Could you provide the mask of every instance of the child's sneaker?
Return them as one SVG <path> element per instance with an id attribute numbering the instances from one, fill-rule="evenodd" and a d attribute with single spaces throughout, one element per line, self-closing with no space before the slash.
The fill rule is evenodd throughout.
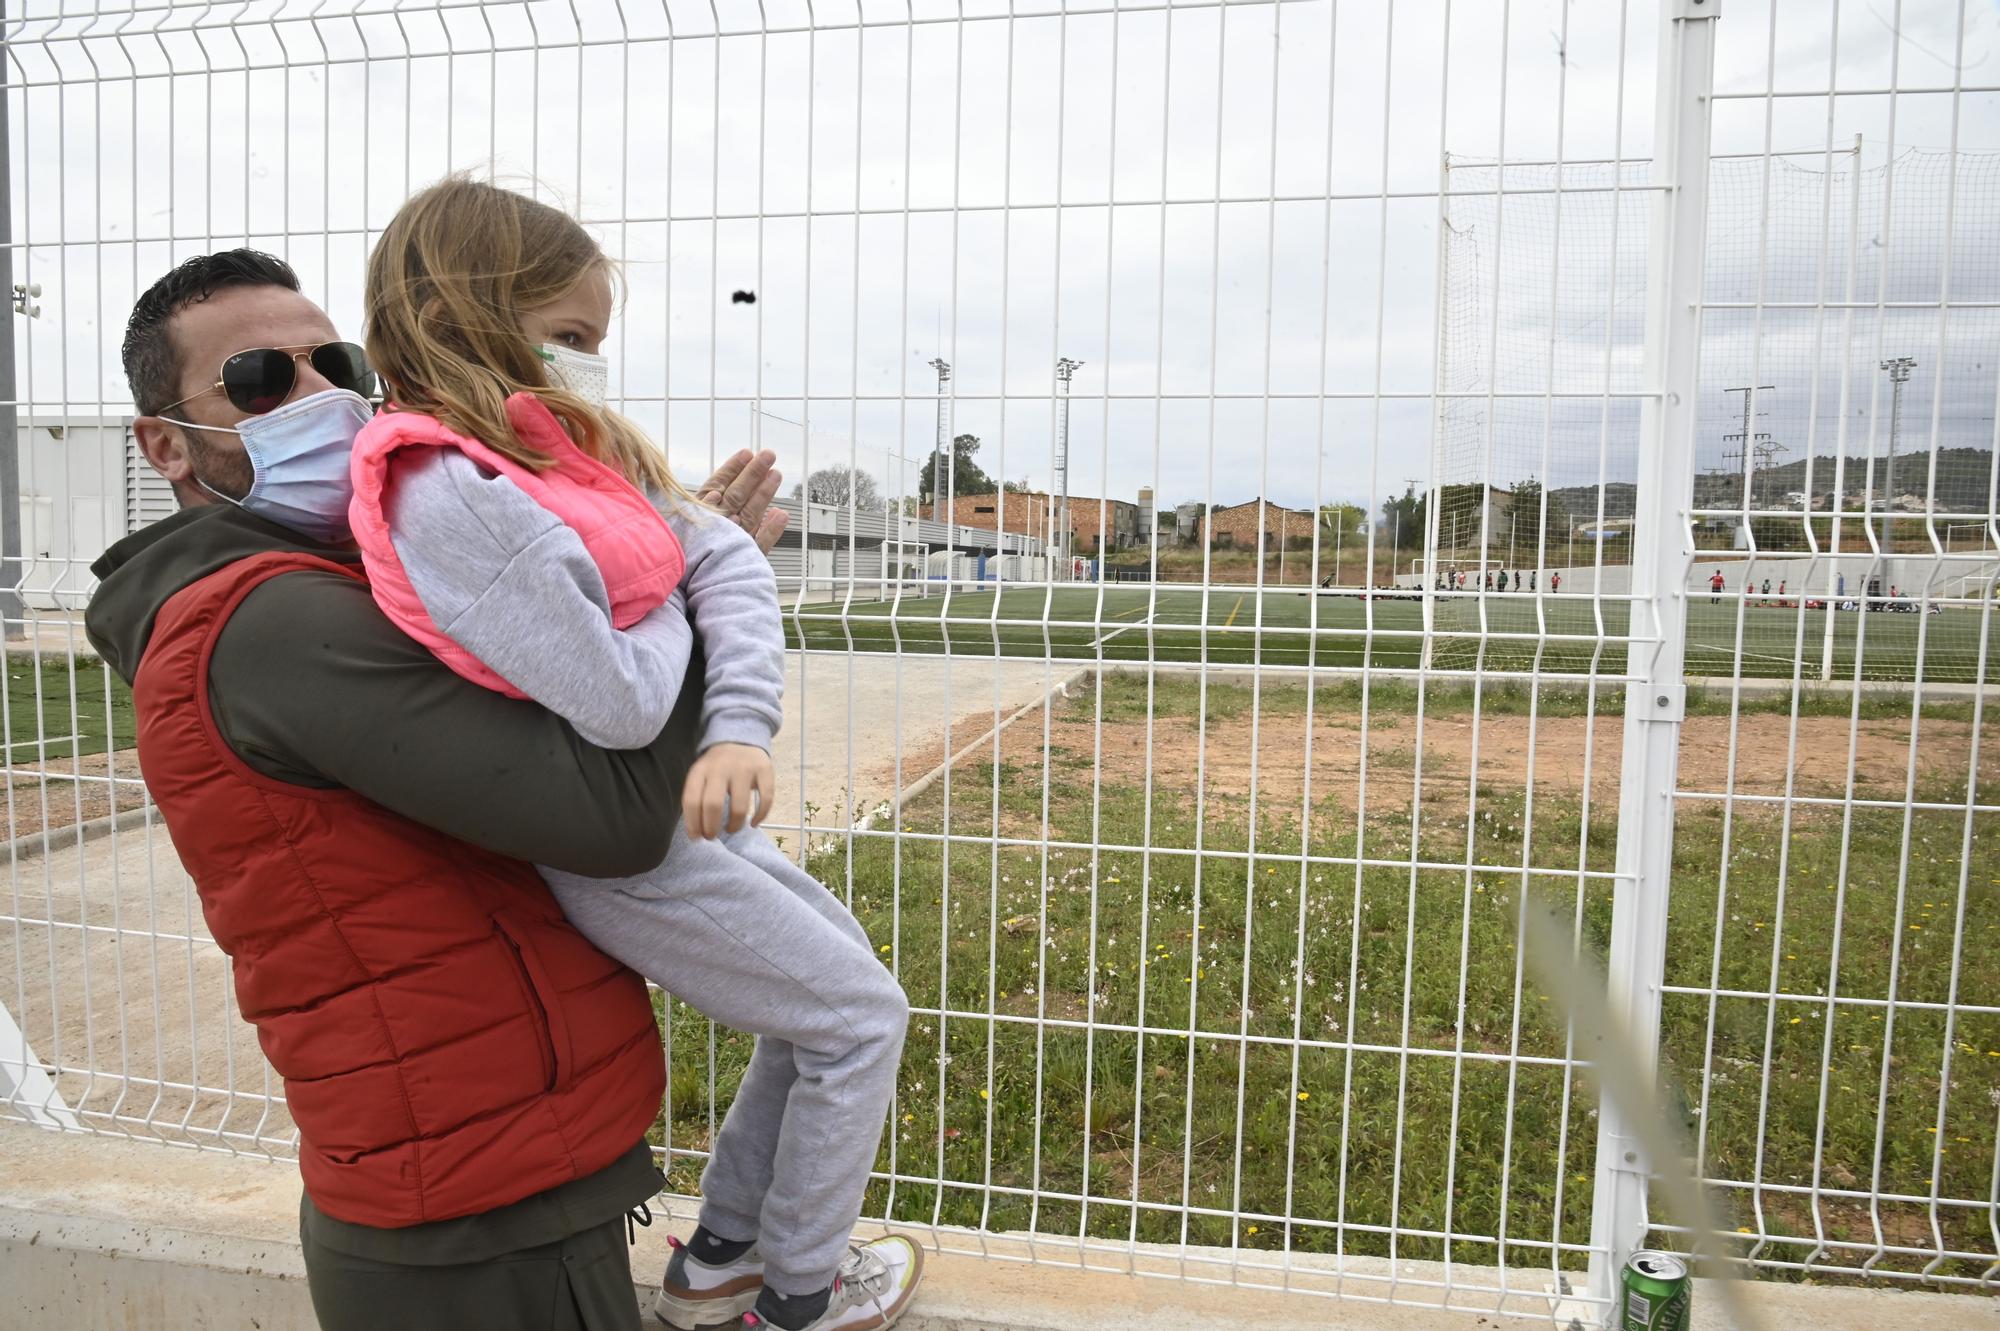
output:
<path id="1" fill-rule="evenodd" d="M 875 1331 L 892 1326 L 904 1314 L 921 1277 L 922 1252 L 911 1240 L 895 1234 L 851 1249 L 834 1280 L 828 1303 L 822 1314 L 797 1331 Z M 780 1324 L 753 1310 L 743 1316 L 744 1327 L 781 1331 Z"/>
<path id="2" fill-rule="evenodd" d="M 733 1325 L 754 1306 L 763 1285 L 764 1261 L 756 1245 L 732 1261 L 716 1264 L 701 1262 L 679 1238 L 668 1238 L 673 1251 L 652 1310 L 659 1321 L 679 1331 L 712 1326 Z"/>

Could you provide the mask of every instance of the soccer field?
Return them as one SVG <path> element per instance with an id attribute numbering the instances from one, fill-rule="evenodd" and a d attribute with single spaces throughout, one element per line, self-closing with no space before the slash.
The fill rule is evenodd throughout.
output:
<path id="1" fill-rule="evenodd" d="M 964 592 L 861 603 L 811 602 L 785 611 L 789 637 L 813 650 L 943 653 L 1055 659 L 1299 666 L 1417 668 L 1423 655 L 1423 610 L 1414 594 L 1363 599 L 1358 593 L 1219 587 L 1158 592 L 1110 585 Z M 1623 600 L 1470 594 L 1436 599 L 1433 669 L 1615 676 L 1626 669 L 1628 607 Z M 1862 679 L 1894 682 L 1922 677 L 1932 682 L 1974 682 L 1984 639 L 1987 680 L 2000 680 L 2000 630 L 1991 611 L 1957 606 L 1938 614 L 1834 612 L 1831 678 L 1854 679 L 1857 653 Z M 1698 599 L 1691 606 L 1686 670 L 1689 675 L 1789 678 L 1801 657 L 1803 678 L 1820 678 L 1828 612 Z"/>

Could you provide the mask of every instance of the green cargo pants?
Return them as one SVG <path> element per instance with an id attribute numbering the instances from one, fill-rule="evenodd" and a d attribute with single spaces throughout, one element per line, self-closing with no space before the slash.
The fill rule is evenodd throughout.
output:
<path id="1" fill-rule="evenodd" d="M 302 1236 L 304 1257 L 314 1308 L 323 1331 L 571 1331 L 638 1331 L 641 1326 L 631 1273 L 625 1217 L 620 1217 L 548 1244 L 508 1252 L 488 1260 L 457 1265 L 406 1265 L 351 1255 Z"/>

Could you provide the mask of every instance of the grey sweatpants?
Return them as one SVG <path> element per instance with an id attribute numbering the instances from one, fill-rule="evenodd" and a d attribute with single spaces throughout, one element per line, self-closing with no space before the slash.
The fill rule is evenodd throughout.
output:
<path id="1" fill-rule="evenodd" d="M 650 873 L 623 879 L 588 879 L 543 866 L 541 871 L 570 921 L 598 947 L 721 1024 L 756 1035 L 754 1053 L 703 1172 L 701 1223 L 725 1240 L 759 1240 L 768 1284 L 785 1295 L 816 1292 L 830 1284 L 846 1252 L 892 1096 L 908 1017 L 907 999 L 850 911 L 755 828 L 712 841 L 693 840 L 677 825 L 666 860 Z"/>

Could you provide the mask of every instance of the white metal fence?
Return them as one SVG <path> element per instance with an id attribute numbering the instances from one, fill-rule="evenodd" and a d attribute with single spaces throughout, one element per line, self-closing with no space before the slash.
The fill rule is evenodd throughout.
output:
<path id="1" fill-rule="evenodd" d="M 77 619 L 98 547 L 150 510 L 123 449 L 117 335 L 132 297 L 178 257 L 244 242 L 285 254 L 351 334 L 367 247 L 407 192 L 452 168 L 510 172 L 578 210 L 622 263 L 627 292 L 614 352 L 623 401 L 689 477 L 754 441 L 821 497 L 777 559 L 795 599 L 781 837 L 864 918 L 917 1014 L 868 1212 L 970 1252 L 1543 1317 L 1563 1295 L 1601 1318 L 1623 1253 L 1692 1236 L 1648 1204 L 1653 1161 L 1588 1079 L 1586 1053 L 1523 950 L 1529 911 L 1557 910 L 1663 1069 L 1661 1099 L 1729 1215 L 1714 1243 L 1758 1271 L 1991 1289 L 2000 1273 L 2000 906 L 1994 720 L 2000 358 L 2000 33 L 1978 5 L 1725 0 L 1033 5 L 267 3 L 12 6 L 6 25 L 13 279 L 16 431 L 85 421 L 69 451 L 21 433 L 6 549 L 37 594 L 8 612 L 8 883 L 0 941 L 0 1077 L 13 1111 L 42 1123 L 287 1159 L 293 1130 L 135 768 L 128 697 L 88 653 Z M 748 1044 L 668 1003 L 669 1101 L 655 1138 L 675 1189 L 690 1190 Z M 936 487 L 967 537 L 929 510 L 924 464 L 961 437 Z M 1123 554 L 1116 534 L 1143 511 L 1163 520 Z"/>

